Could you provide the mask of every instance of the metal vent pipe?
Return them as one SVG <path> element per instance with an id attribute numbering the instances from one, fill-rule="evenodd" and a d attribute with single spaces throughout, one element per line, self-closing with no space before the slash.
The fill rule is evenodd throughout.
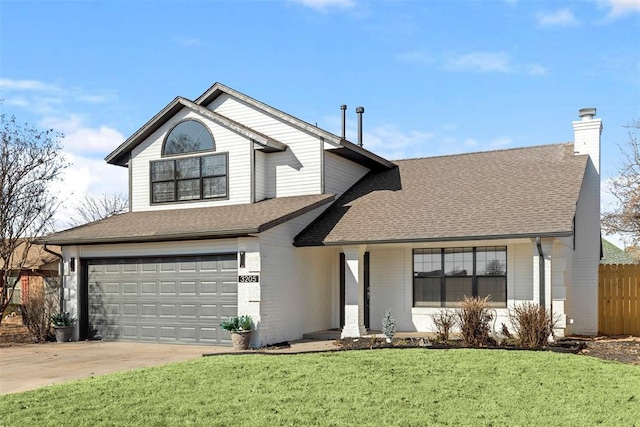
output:
<path id="1" fill-rule="evenodd" d="M 342 118 L 341 127 L 342 125 L 341 132 L 341 137 L 342 139 L 346 139 L 346 115 L 347 105 L 344 104 L 340 106 L 340 108 L 342 112 Z"/>
<path id="2" fill-rule="evenodd" d="M 361 148 L 363 145 L 362 122 L 362 114 L 365 112 L 364 107 L 360 106 L 356 108 L 356 112 L 358 116 L 358 144 Z"/>

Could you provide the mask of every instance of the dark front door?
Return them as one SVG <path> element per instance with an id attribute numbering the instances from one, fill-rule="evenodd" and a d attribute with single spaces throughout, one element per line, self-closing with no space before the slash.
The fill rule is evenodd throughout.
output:
<path id="1" fill-rule="evenodd" d="M 370 253 L 365 251 L 363 263 L 364 281 L 364 325 L 367 330 L 370 329 L 370 261 Z"/>
<path id="2" fill-rule="evenodd" d="M 340 303 L 339 301 L 340 307 L 340 328 L 343 328 L 345 323 L 345 257 L 344 253 L 340 253 L 339 261 L 340 269 Z"/>

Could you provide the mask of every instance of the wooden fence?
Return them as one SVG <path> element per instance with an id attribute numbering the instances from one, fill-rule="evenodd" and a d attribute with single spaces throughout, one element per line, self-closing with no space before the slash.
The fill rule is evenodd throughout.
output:
<path id="1" fill-rule="evenodd" d="M 599 266 L 599 279 L 598 294 L 599 302 L 598 316 L 599 334 L 606 335 L 640 335 L 640 264 L 605 264 Z"/>

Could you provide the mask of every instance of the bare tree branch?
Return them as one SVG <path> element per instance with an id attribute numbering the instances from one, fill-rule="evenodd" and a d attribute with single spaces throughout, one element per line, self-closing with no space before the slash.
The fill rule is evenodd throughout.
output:
<path id="1" fill-rule="evenodd" d="M 615 209 L 604 212 L 601 219 L 604 231 L 612 234 L 617 233 L 621 234 L 633 244 L 640 245 L 640 119 L 636 119 L 627 126 L 630 130 L 629 137 L 625 146 L 620 148 L 622 153 L 623 162 L 619 172 L 619 176 L 612 180 L 610 193 L 617 199 L 618 203 Z"/>
<path id="2" fill-rule="evenodd" d="M 30 249 L 34 241 L 52 230 L 52 219 L 58 207 L 59 203 L 51 191 L 51 184 L 59 179 L 61 173 L 68 165 L 61 156 L 59 140 L 64 136 L 51 130 L 42 131 L 27 124 L 21 125 L 17 123 L 15 117 L 9 117 L 3 113 L 0 117 L 0 192 L 0 283 L 2 290 L 0 297 L 0 313 L 2 313 L 11 300 L 16 285 L 20 279 L 20 272 L 25 266 Z"/>
<path id="3" fill-rule="evenodd" d="M 106 194 L 98 195 L 86 194 L 81 202 L 74 207 L 75 215 L 70 220 L 71 226 L 77 226 L 91 222 L 97 221 L 102 219 L 128 211 L 128 201 L 126 197 L 121 194 Z"/>

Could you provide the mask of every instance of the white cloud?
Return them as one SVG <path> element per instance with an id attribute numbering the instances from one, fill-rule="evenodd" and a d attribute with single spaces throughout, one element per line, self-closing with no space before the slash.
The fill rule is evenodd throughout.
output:
<path id="1" fill-rule="evenodd" d="M 536 15 L 537 22 L 541 26 L 555 26 L 568 27 L 575 26 L 579 24 L 579 22 L 576 18 L 571 10 L 567 8 L 563 8 L 555 11 L 545 12 L 541 12 Z"/>
<path id="2" fill-rule="evenodd" d="M 365 148 L 378 154 L 388 159 L 406 158 L 424 155 L 428 148 L 427 144 L 435 135 L 434 133 L 416 130 L 405 132 L 399 130 L 397 126 L 393 124 L 380 125 L 365 131 L 363 137 L 363 144 Z"/>
<path id="3" fill-rule="evenodd" d="M 636 13 L 640 13 L 640 0 L 598 0 L 599 4 L 607 8 L 609 8 L 609 12 L 606 19 L 612 20 L 629 14 Z"/>
<path id="4" fill-rule="evenodd" d="M 30 80 L 28 79 L 20 80 L 4 78 L 0 78 L 0 89 L 7 91 L 22 91 L 45 92 L 53 93 L 56 92 L 60 92 L 63 90 L 61 88 L 55 85 L 43 82 L 36 80 Z"/>
<path id="5" fill-rule="evenodd" d="M 88 127 L 80 115 L 72 114 L 65 118 L 44 118 L 39 124 L 44 127 L 53 129 L 64 134 L 63 144 L 65 152 L 76 153 L 90 153 L 103 155 L 110 152 L 125 140 L 124 135 L 115 129 L 104 125 L 100 125 L 96 127 Z"/>
<path id="6" fill-rule="evenodd" d="M 536 64 L 530 64 L 525 66 L 525 68 L 526 72 L 530 75 L 537 76 L 543 76 L 547 74 L 547 69 L 544 67 L 540 65 Z"/>
<path id="7" fill-rule="evenodd" d="M 356 0 L 290 0 L 291 2 L 300 4 L 307 7 L 320 11 L 325 11 L 330 8 L 339 8 L 344 9 L 353 8 L 356 4 Z"/>
<path id="8" fill-rule="evenodd" d="M 461 72 L 496 72 L 505 73 L 511 71 L 510 56 L 503 52 L 473 52 L 471 53 L 449 57 L 445 62 L 444 66 L 446 70 Z"/>
<path id="9" fill-rule="evenodd" d="M 72 165 L 65 170 L 61 181 L 54 183 L 52 190 L 57 194 L 63 202 L 55 217 L 56 229 L 68 229 L 71 223 L 70 219 L 74 214 L 74 207 L 81 202 L 86 194 L 128 194 L 128 172 L 126 168 L 110 165 L 101 159 L 93 159 L 68 153 L 64 156 Z"/>

